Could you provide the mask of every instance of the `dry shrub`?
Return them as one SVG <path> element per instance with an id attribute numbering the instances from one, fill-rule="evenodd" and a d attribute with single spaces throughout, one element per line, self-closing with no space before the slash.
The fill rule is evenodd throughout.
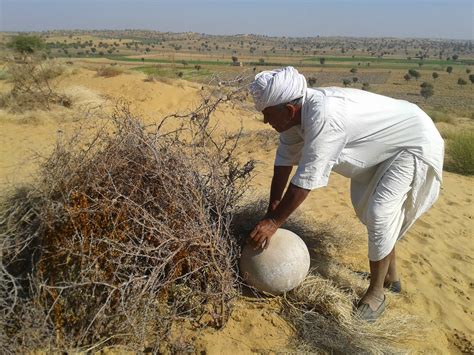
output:
<path id="1" fill-rule="evenodd" d="M 12 88 L 10 92 L 0 96 L 0 108 L 4 108 L 14 112 L 22 112 L 36 109 L 49 110 L 52 105 L 59 105 L 67 107 L 71 107 L 71 100 L 65 95 L 58 93 L 55 87 L 54 80 L 61 75 L 63 71 L 63 67 L 53 60 L 43 60 L 33 57 L 23 61 L 18 61 L 10 60 L 7 64 L 7 68 L 9 75 L 9 80 L 12 84 Z"/>
<path id="2" fill-rule="evenodd" d="M 102 66 L 96 70 L 96 75 L 99 76 L 108 78 L 117 76 L 123 73 L 123 69 L 113 66 Z"/>
<path id="3" fill-rule="evenodd" d="M 0 226 L 2 250 L 0 279 L 2 298 L 0 321 L 4 330 L 1 344 L 5 353 L 40 349 L 55 350 L 77 349 L 86 351 L 112 345 L 123 345 L 134 350 L 148 348 L 157 351 L 166 339 L 173 321 L 188 318 L 196 325 L 222 326 L 230 312 L 230 301 L 238 292 L 237 260 L 239 248 L 230 228 L 234 208 L 248 182 L 253 163 L 238 164 L 233 156 L 237 140 L 215 140 L 207 130 L 209 118 L 222 98 L 205 100 L 201 106 L 189 115 L 172 115 L 184 123 L 174 131 L 164 131 L 165 118 L 160 124 L 146 127 L 123 106 L 116 110 L 111 119 L 90 131 L 79 131 L 72 138 L 59 140 L 53 153 L 42 166 L 39 180 L 32 188 L 20 190 L 5 202 Z"/>

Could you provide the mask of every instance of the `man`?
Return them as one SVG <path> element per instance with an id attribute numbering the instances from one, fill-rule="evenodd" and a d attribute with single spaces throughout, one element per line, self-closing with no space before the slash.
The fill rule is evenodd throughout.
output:
<path id="1" fill-rule="evenodd" d="M 396 269 L 395 242 L 402 237 L 419 216 L 429 209 L 438 197 L 441 182 L 444 148 L 444 143 L 432 121 L 419 107 L 406 101 L 393 99 L 361 90 L 335 87 L 308 89 L 305 78 L 292 67 L 258 73 L 249 87 L 257 110 L 264 114 L 264 122 L 271 125 L 280 135 L 280 142 L 276 154 L 268 211 L 266 215 L 254 228 L 250 234 L 250 240 L 256 248 L 267 248 L 273 234 L 305 199 L 311 190 L 327 185 L 331 169 L 351 179 L 351 199 L 357 215 L 368 230 L 368 253 L 371 275 L 369 288 L 358 303 L 357 312 L 361 318 L 373 322 L 385 309 L 384 286 L 395 292 L 400 292 L 400 281 Z M 293 165 L 297 165 L 296 171 L 285 191 Z"/>

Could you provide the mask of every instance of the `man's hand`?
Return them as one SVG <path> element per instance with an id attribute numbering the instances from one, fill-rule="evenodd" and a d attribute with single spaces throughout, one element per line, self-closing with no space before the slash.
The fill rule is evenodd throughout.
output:
<path id="1" fill-rule="evenodd" d="M 273 218 L 265 218 L 258 223 L 251 232 L 250 235 L 250 243 L 254 246 L 254 250 L 262 249 L 266 249 L 268 246 L 271 238 L 279 227 Z"/>

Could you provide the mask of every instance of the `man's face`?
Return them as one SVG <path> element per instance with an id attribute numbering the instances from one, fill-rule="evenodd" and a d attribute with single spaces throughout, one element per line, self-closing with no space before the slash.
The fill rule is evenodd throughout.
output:
<path id="1" fill-rule="evenodd" d="M 284 105 L 275 105 L 277 106 L 272 106 L 265 108 L 262 112 L 264 116 L 264 123 L 267 123 L 271 125 L 273 129 L 280 133 L 290 128 L 294 125 L 294 115 L 289 107 L 287 107 L 291 105 L 282 106 Z"/>

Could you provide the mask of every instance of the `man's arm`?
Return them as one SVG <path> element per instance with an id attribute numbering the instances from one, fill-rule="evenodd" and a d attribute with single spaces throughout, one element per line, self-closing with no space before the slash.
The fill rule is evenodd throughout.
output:
<path id="1" fill-rule="evenodd" d="M 304 189 L 292 184 L 290 184 L 283 198 L 276 208 L 257 224 L 250 234 L 251 241 L 255 249 L 268 247 L 270 239 L 276 231 L 307 197 L 310 191 L 311 190 Z"/>
<path id="2" fill-rule="evenodd" d="M 274 166 L 274 171 L 271 186 L 269 205 L 267 211 L 267 215 L 274 211 L 276 207 L 277 207 L 281 200 L 286 186 L 290 175 L 292 171 L 292 166 Z"/>

